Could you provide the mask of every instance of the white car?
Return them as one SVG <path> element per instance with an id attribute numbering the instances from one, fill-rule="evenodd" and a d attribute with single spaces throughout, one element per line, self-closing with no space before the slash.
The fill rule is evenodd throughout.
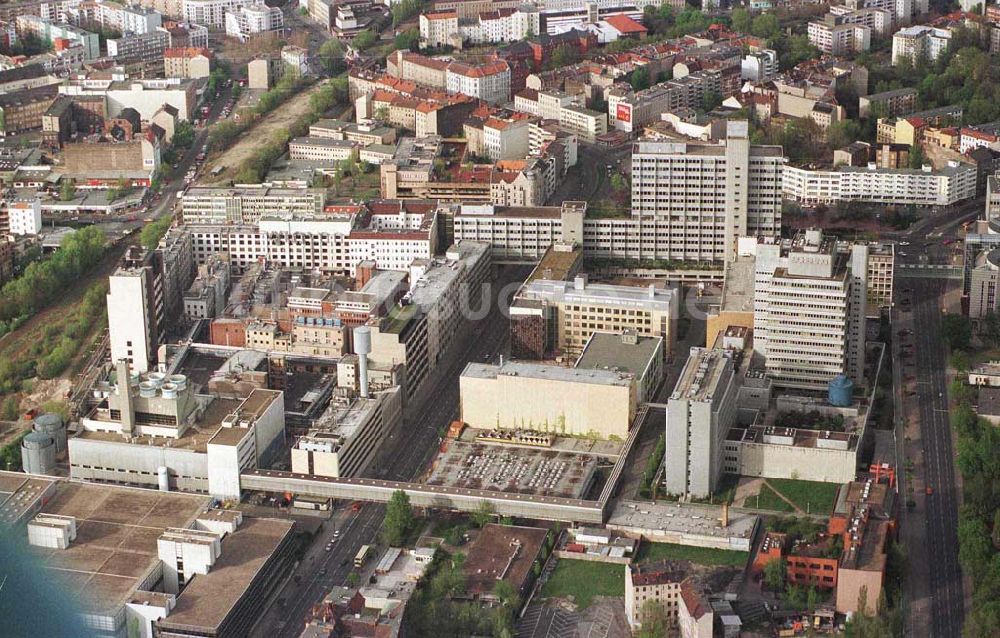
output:
<path id="1" fill-rule="evenodd" d="M 910 244 L 911 243 L 907 241 L 906 241 L 899 242 L 898 246 L 909 246 Z"/>

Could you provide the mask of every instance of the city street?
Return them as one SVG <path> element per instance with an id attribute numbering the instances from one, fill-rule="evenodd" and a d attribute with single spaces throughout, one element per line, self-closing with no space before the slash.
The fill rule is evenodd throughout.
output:
<path id="1" fill-rule="evenodd" d="M 907 410 L 906 454 L 914 463 L 914 472 L 907 480 L 912 483 L 915 508 L 904 513 L 903 543 L 907 547 L 910 566 L 907 586 L 912 600 L 907 636 L 960 636 L 964 610 L 964 597 L 962 576 L 958 560 L 957 517 L 960 494 L 955 479 L 953 439 L 949 421 L 945 351 L 940 335 L 941 297 L 945 283 L 937 280 L 901 279 L 897 299 L 912 298 L 912 311 L 902 311 L 892 330 L 913 330 L 913 335 L 898 338 L 914 345 L 915 357 L 901 356 L 904 377 L 912 380 L 903 386 L 917 393 L 904 399 Z"/>
<path id="2" fill-rule="evenodd" d="M 495 360 L 506 351 L 508 330 L 506 318 L 495 305 L 488 317 L 475 323 L 462 340 L 457 342 L 406 407 L 403 425 L 389 441 L 385 451 L 367 474 L 397 480 L 414 480 L 423 472 L 438 449 L 439 433 L 458 415 L 459 377 L 466 364 L 472 361 Z M 262 638 L 296 638 L 301 631 L 306 617 L 312 606 L 321 601 L 332 586 L 343 585 L 353 568 L 353 559 L 362 545 L 376 543 L 386 506 L 367 503 L 355 514 L 348 508 L 339 509 L 314 542 L 296 572 L 300 583 L 290 580 L 277 598 L 286 600 L 284 609 L 274 604 L 258 624 L 253 635 Z M 523 280 L 529 270 L 521 267 L 500 267 L 494 279 L 493 291 L 501 290 L 507 283 Z M 336 528 L 342 531 L 330 552 L 322 551 Z"/>

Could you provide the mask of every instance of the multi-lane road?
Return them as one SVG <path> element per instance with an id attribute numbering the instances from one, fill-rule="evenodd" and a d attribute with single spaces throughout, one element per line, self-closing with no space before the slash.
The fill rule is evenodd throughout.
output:
<path id="1" fill-rule="evenodd" d="M 395 480 L 414 480 L 425 470 L 438 448 L 440 432 L 458 415 L 459 377 L 467 362 L 494 360 L 507 351 L 508 320 L 495 302 L 489 315 L 473 324 L 467 334 L 460 336 L 446 357 L 406 406 L 404 422 L 385 447 L 384 451 L 368 474 Z M 308 612 L 334 586 L 345 584 L 353 566 L 353 560 L 362 545 L 376 543 L 386 507 L 378 504 L 363 504 L 357 514 L 346 508 L 338 510 L 313 542 L 296 571 L 297 579 L 290 580 L 277 598 L 285 601 L 284 607 L 275 603 L 258 624 L 253 635 L 263 638 L 296 638 L 301 631 Z M 493 282 L 493 291 L 524 278 L 528 269 L 515 267 L 500 267 Z M 338 529 L 340 533 L 329 552 L 324 549 Z"/>

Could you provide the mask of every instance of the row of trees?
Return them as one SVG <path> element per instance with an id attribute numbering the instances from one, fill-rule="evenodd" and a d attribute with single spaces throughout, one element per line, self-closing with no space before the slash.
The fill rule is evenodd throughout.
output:
<path id="1" fill-rule="evenodd" d="M 105 251 L 105 237 L 102 231 L 94 226 L 80 230 L 64 239 L 59 249 L 47 260 L 29 264 L 22 275 L 4 285 L 0 292 L 0 321 L 6 321 L 33 314 L 56 299 L 58 295 L 74 285 L 81 276 L 98 263 Z"/>

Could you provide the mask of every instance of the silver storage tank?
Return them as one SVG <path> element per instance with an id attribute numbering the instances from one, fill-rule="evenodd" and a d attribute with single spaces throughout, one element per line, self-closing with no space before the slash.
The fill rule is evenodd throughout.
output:
<path id="1" fill-rule="evenodd" d="M 54 438 L 49 434 L 41 432 L 33 431 L 27 434 L 22 441 L 21 445 L 22 467 L 26 473 L 51 475 L 55 473 L 56 462 L 56 443 Z"/>
<path id="2" fill-rule="evenodd" d="M 53 413 L 45 413 L 36 417 L 33 421 L 33 427 L 34 431 L 49 434 L 55 439 L 57 455 L 67 451 L 67 434 L 66 425 L 60 415 Z"/>

